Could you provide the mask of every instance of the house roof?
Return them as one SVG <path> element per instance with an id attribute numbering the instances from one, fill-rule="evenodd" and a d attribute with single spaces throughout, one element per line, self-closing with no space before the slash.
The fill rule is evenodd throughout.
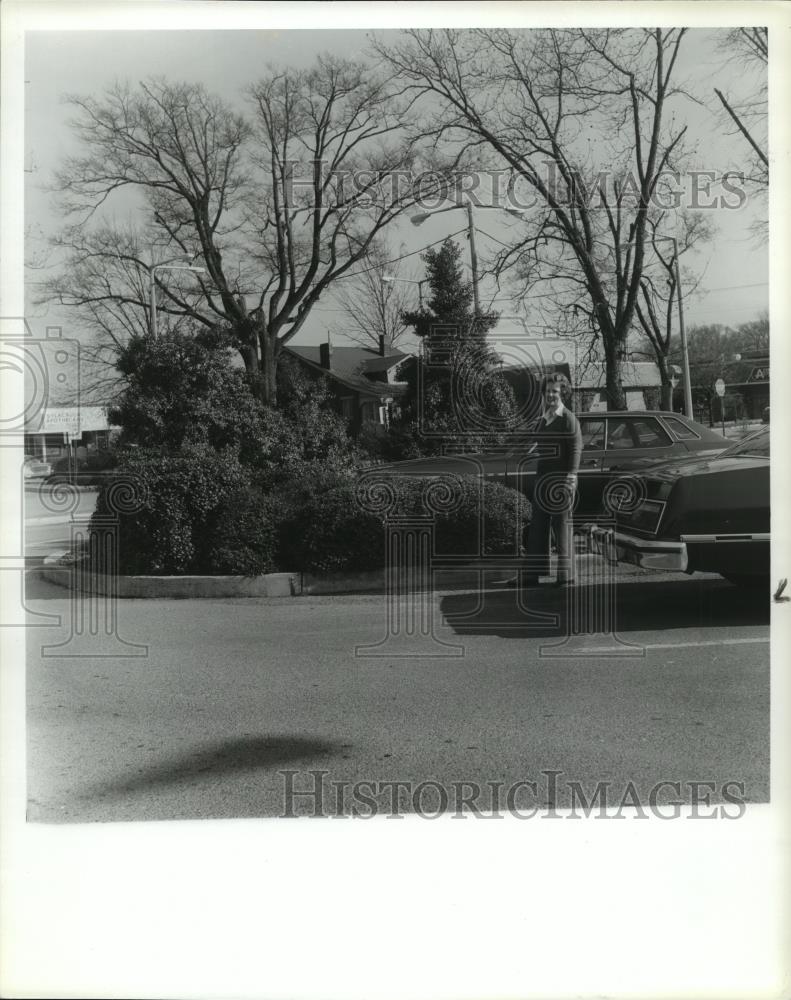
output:
<path id="1" fill-rule="evenodd" d="M 398 383 L 391 383 L 370 377 L 380 373 L 387 373 L 413 356 L 396 350 L 383 357 L 374 349 L 359 347 L 333 346 L 331 356 L 331 369 L 322 368 L 319 345 L 306 345 L 304 346 L 288 346 L 285 350 L 344 385 L 355 391 L 377 396 L 398 394 L 401 389 Z"/>
<path id="2" fill-rule="evenodd" d="M 626 361 L 621 369 L 624 389 L 657 387 L 661 385 L 661 376 L 657 365 L 653 362 L 638 362 Z M 567 371 L 573 389 L 594 389 L 603 388 L 606 384 L 606 366 L 600 362 L 591 362 L 585 366 L 579 365 L 576 371 Z M 512 383 L 516 375 L 526 369 L 518 367 L 503 370 Z M 533 368 L 528 369 L 539 378 L 545 371 L 568 367 L 555 365 L 545 369 Z"/>

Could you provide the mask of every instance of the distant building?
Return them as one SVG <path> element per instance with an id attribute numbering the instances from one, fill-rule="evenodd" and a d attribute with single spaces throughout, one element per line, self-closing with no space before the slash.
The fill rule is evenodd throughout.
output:
<path id="1" fill-rule="evenodd" d="M 622 367 L 622 383 L 626 399 L 627 410 L 658 409 L 661 386 L 661 376 L 658 366 L 653 362 L 635 362 L 627 360 Z M 606 376 L 606 367 L 602 362 L 596 362 L 579 369 L 576 379 L 573 373 L 571 379 L 573 388 L 575 409 L 583 411 L 607 410 Z"/>
<path id="2" fill-rule="evenodd" d="M 87 453 L 108 448 L 111 438 L 118 431 L 109 424 L 106 408 L 97 406 L 73 406 L 69 407 L 46 407 L 27 425 L 24 437 L 24 450 L 26 455 L 52 462 L 65 456 L 71 446 L 79 453 L 81 448 Z"/>
<path id="3" fill-rule="evenodd" d="M 602 362 L 589 362 L 573 371 L 568 363 L 529 367 L 504 367 L 501 372 L 513 389 L 518 405 L 524 406 L 534 399 L 536 415 L 540 407 L 539 388 L 541 379 L 545 374 L 558 371 L 565 375 L 571 385 L 573 409 L 579 412 L 607 410 L 606 369 Z M 637 362 L 627 361 L 623 366 L 622 379 L 628 410 L 658 409 L 661 384 L 661 377 L 658 366 L 652 362 Z"/>
<path id="4" fill-rule="evenodd" d="M 81 344 L 76 338 L 64 336 L 62 328 L 57 326 L 45 327 L 45 336 L 35 336 L 27 321 L 19 325 L 19 332 L 10 342 L 21 363 L 24 374 L 25 407 L 24 450 L 26 455 L 48 461 L 55 461 L 65 456 L 71 447 L 73 452 L 85 454 L 93 450 L 106 449 L 115 430 L 108 424 L 107 407 L 81 392 Z"/>
<path id="5" fill-rule="evenodd" d="M 730 362 L 723 365 L 722 377 L 725 382 L 726 394 L 740 397 L 742 405 L 742 416 L 748 419 L 759 419 L 770 401 L 770 360 L 767 352 L 743 352 L 737 361 Z"/>
<path id="6" fill-rule="evenodd" d="M 385 431 L 400 400 L 407 390 L 407 385 L 399 380 L 399 371 L 402 365 L 411 360 L 413 356 L 395 349 L 380 336 L 378 349 L 356 346 L 334 346 L 329 337 L 326 343 L 307 346 L 290 346 L 283 349 L 285 355 L 293 357 L 312 374 L 326 377 L 332 394 L 337 412 L 347 420 L 351 433 L 357 433 L 364 427 Z"/>

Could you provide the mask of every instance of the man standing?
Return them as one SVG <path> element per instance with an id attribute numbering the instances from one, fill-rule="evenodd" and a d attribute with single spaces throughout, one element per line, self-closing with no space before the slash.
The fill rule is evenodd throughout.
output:
<path id="1" fill-rule="evenodd" d="M 538 458 L 532 502 L 532 519 L 529 527 L 527 551 L 530 566 L 522 581 L 525 586 L 538 586 L 540 576 L 549 575 L 550 535 L 553 529 L 558 558 L 556 586 L 568 586 L 574 584 L 574 546 L 572 513 L 576 496 L 577 477 L 582 449 L 582 438 L 579 423 L 573 413 L 563 405 L 562 392 L 568 388 L 568 381 L 560 372 L 545 376 L 542 382 L 543 413 L 535 429 Z"/>

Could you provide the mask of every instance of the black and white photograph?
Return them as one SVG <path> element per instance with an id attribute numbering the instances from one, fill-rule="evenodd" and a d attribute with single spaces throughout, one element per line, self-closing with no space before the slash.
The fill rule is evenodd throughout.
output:
<path id="1" fill-rule="evenodd" d="M 3 996 L 236 997 L 782 996 L 787 985 L 787 634 L 789 630 L 788 405 L 788 5 L 770 3 L 484 4 L 4 3 L 1 340 L 3 851 Z"/>

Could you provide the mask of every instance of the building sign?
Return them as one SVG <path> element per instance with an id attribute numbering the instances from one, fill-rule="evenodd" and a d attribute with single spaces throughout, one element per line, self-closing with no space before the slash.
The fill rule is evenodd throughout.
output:
<path id="1" fill-rule="evenodd" d="M 80 407 L 64 407 L 62 408 L 46 408 L 39 432 L 43 433 L 61 433 L 73 437 L 79 437 L 81 432 Z"/>
<path id="2" fill-rule="evenodd" d="M 762 366 L 753 368 L 748 380 L 750 382 L 769 382 L 770 378 L 770 370 L 769 365 Z"/>

